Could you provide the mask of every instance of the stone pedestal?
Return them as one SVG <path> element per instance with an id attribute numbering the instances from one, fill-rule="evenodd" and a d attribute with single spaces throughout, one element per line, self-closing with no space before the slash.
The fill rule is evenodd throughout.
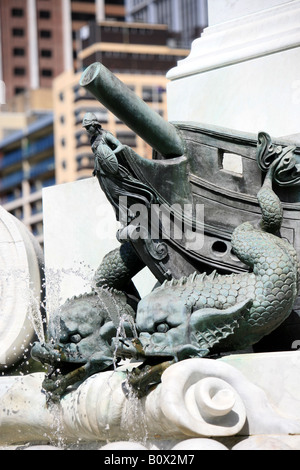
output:
<path id="1" fill-rule="evenodd" d="M 299 369 L 300 355 L 296 352 L 285 353 L 227 356 L 220 360 L 206 359 L 191 359 L 179 362 L 168 368 L 162 376 L 162 382 L 142 399 L 136 399 L 133 394 L 125 397 L 121 384 L 127 379 L 125 371 L 129 364 L 112 371 L 103 372 L 90 377 L 76 389 L 67 394 L 56 404 L 46 402 L 46 395 L 42 390 L 43 374 L 33 374 L 22 377 L 0 377 L 0 446 L 20 445 L 28 443 L 44 444 L 50 442 L 56 445 L 61 443 L 65 449 L 77 443 L 91 449 L 95 445 L 102 450 L 150 449 L 199 450 L 221 449 L 270 450 L 300 450 L 300 420 Z"/>
<path id="2" fill-rule="evenodd" d="M 200 38 L 193 42 L 190 55 L 167 74 L 171 81 L 168 86 L 168 116 L 170 121 L 192 121 L 255 133 L 265 131 L 274 137 L 288 136 L 299 133 L 300 103 L 300 82 L 299 73 L 300 51 L 299 26 L 300 18 L 300 1 L 274 0 L 255 1 L 251 0 L 236 1 L 222 0 L 209 0 L 209 25 Z"/>

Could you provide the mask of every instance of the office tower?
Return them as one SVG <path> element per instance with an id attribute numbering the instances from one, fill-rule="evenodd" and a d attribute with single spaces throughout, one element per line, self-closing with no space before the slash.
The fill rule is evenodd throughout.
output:
<path id="1" fill-rule="evenodd" d="M 53 135 L 53 113 L 49 113 L 15 133 L 3 139 L 0 143 L 0 170 L 1 174 L 0 183 L 0 199 L 1 203 L 5 209 L 18 218 L 30 229 L 40 243 L 43 243 L 42 188 L 51 185 L 55 184 L 54 138 Z"/>
<path id="2" fill-rule="evenodd" d="M 119 1 L 89 0 L 84 1 L 62 0 L 1 0 L 0 5 L 0 80 L 5 83 L 6 95 L 6 102 L 10 101 L 15 95 L 30 90 L 35 90 L 41 88 L 51 88 L 52 80 L 61 73 L 76 66 L 76 33 L 79 29 L 90 21 L 98 21 L 108 18 L 116 20 L 124 20 L 124 0 Z"/>
<path id="3" fill-rule="evenodd" d="M 162 23 L 167 24 L 172 37 L 172 43 L 180 47 L 190 48 L 191 43 L 194 39 L 198 38 L 208 23 L 208 15 L 207 0 L 125 0 L 126 10 L 126 17 L 127 21 L 134 21 L 145 22 L 153 24 Z"/>

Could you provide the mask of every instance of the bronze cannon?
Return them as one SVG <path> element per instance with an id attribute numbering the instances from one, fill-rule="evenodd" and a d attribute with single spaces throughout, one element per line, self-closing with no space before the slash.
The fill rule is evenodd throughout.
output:
<path id="1" fill-rule="evenodd" d="M 141 137 L 152 147 L 166 157 L 173 157 L 182 155 L 184 152 L 184 143 L 175 127 L 167 122 L 151 109 L 148 105 L 126 86 L 104 66 L 100 63 L 95 63 L 87 68 L 80 81 L 81 86 L 87 88 L 96 98 L 100 102 L 116 116 Z"/>

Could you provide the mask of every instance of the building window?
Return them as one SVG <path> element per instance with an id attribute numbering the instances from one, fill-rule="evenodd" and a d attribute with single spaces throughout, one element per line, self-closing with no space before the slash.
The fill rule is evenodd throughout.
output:
<path id="1" fill-rule="evenodd" d="M 24 76 L 25 74 L 25 68 L 23 67 L 15 67 L 14 70 L 14 75 L 17 76 Z"/>
<path id="2" fill-rule="evenodd" d="M 41 57 L 46 58 L 51 58 L 52 56 L 52 50 L 48 49 L 42 49 L 40 53 Z"/>
<path id="3" fill-rule="evenodd" d="M 25 88 L 23 87 L 15 87 L 14 91 L 15 95 L 20 94 L 25 92 Z"/>
<path id="4" fill-rule="evenodd" d="M 41 74 L 44 77 L 52 77 L 53 75 L 53 71 L 50 69 L 42 69 Z"/>
<path id="5" fill-rule="evenodd" d="M 39 13 L 39 18 L 42 19 L 50 19 L 51 17 L 51 12 L 48 10 L 40 10 Z"/>
<path id="6" fill-rule="evenodd" d="M 12 33 L 13 36 L 16 37 L 23 37 L 24 35 L 24 29 L 22 28 L 13 28 Z"/>
<path id="7" fill-rule="evenodd" d="M 38 236 L 43 234 L 43 226 L 42 222 L 38 222 L 40 223 L 34 224 L 31 226 L 31 230 L 33 234 L 33 235 Z"/>
<path id="8" fill-rule="evenodd" d="M 48 39 L 52 37 L 52 31 L 48 30 L 40 30 L 40 34 L 39 32 L 40 38 Z"/>
<path id="9" fill-rule="evenodd" d="M 129 131 L 124 131 L 122 132 L 118 132 L 117 134 L 117 138 L 125 145 L 131 146 L 132 147 L 136 147 L 136 135 L 133 133 Z"/>
<path id="10" fill-rule="evenodd" d="M 30 204 L 31 210 L 31 215 L 34 215 L 42 213 L 42 208 L 43 210 L 42 203 L 41 199 Z"/>
<path id="11" fill-rule="evenodd" d="M 20 8 L 13 8 L 11 12 L 12 16 L 15 17 L 23 17 L 24 15 L 24 10 Z"/>
<path id="12" fill-rule="evenodd" d="M 143 87 L 142 93 L 142 97 L 144 101 L 149 102 L 163 102 L 162 95 L 165 90 L 161 87 L 150 87 L 145 86 L 147 87 Z"/>
<path id="13" fill-rule="evenodd" d="M 78 12 L 74 12 L 73 10 L 72 14 L 71 19 L 72 17 L 72 21 L 84 21 L 86 22 L 95 20 L 95 14 L 90 13 Z"/>
<path id="14" fill-rule="evenodd" d="M 13 51 L 13 55 L 16 56 L 25 56 L 25 49 L 23 48 L 14 48 Z"/>

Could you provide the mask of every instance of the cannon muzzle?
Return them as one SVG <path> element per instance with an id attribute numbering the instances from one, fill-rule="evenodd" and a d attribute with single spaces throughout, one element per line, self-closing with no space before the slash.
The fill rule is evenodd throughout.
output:
<path id="1" fill-rule="evenodd" d="M 101 63 L 97 62 L 92 64 L 84 71 L 80 80 L 80 85 L 88 89 L 91 94 L 109 110 L 159 153 L 167 158 L 182 156 L 184 152 L 184 144 L 175 126 L 165 120 L 154 111 L 141 99 L 104 66 Z"/>

